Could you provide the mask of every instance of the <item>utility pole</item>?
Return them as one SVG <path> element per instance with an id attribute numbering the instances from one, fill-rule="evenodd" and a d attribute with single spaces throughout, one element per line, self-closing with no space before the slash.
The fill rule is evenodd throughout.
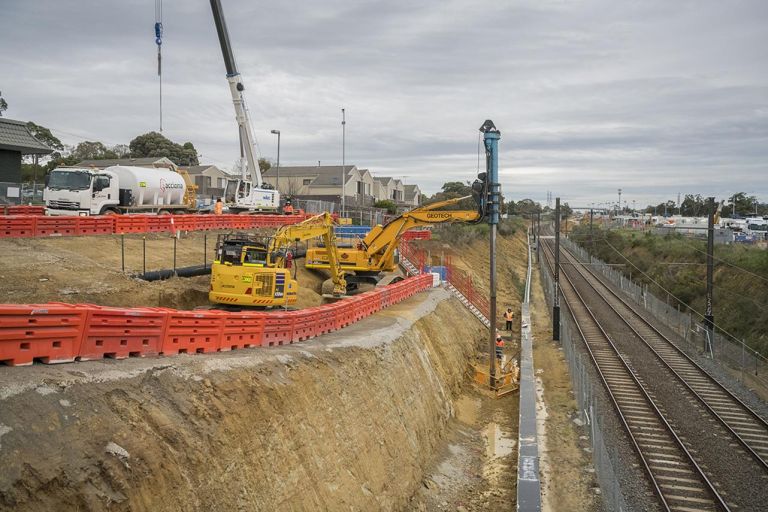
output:
<path id="1" fill-rule="evenodd" d="M 560 311 L 559 288 L 560 252 L 560 198 L 557 196 L 555 206 L 555 257 L 553 311 L 553 341 L 560 341 Z"/>
<path id="2" fill-rule="evenodd" d="M 714 227 L 715 201 L 715 197 L 708 197 L 709 204 L 707 250 L 707 271 L 706 294 L 706 304 L 705 323 L 708 334 L 708 346 L 706 352 L 712 354 L 712 348 L 714 329 L 713 304 L 713 273 L 714 259 L 713 255 L 714 249 Z"/>
<path id="3" fill-rule="evenodd" d="M 590 209 L 590 218 L 589 239 L 589 251 L 590 261 L 592 255 L 594 251 L 593 246 L 594 242 L 593 235 L 593 209 Z"/>
<path id="4" fill-rule="evenodd" d="M 537 212 L 537 231 L 536 235 L 537 237 L 536 250 L 537 262 L 541 261 L 540 260 L 541 233 L 541 228 L 540 224 L 541 218 L 541 212 L 540 208 Z"/>
<path id="5" fill-rule="evenodd" d="M 500 138 L 500 133 L 491 120 L 486 120 L 479 130 L 483 133 L 486 157 L 487 177 L 487 199 L 486 210 L 490 227 L 490 298 L 489 361 L 489 384 L 492 389 L 495 385 L 495 369 L 496 358 L 495 354 L 496 332 L 496 301 L 497 297 L 496 282 L 496 260 L 495 256 L 497 227 L 499 221 L 500 185 L 498 181 L 498 142 Z"/>
<path id="6" fill-rule="evenodd" d="M 617 215 L 620 215 L 621 213 L 621 200 L 622 190 L 620 187 L 618 190 L 618 206 Z"/>
<path id="7" fill-rule="evenodd" d="M 346 176 L 345 169 L 345 123 L 346 125 L 345 116 L 345 108 L 341 108 L 342 116 L 342 161 L 341 184 L 341 209 L 342 217 L 344 217 L 345 209 L 345 180 Z"/>
<path id="8" fill-rule="evenodd" d="M 280 130 L 271 130 L 271 134 L 276 134 L 278 139 L 277 150 L 276 176 L 276 188 L 279 193 L 280 191 L 279 187 L 280 169 L 280 148 L 281 134 Z M 288 188 L 291 189 L 290 185 Z M 290 183 L 290 178 L 289 181 Z"/>

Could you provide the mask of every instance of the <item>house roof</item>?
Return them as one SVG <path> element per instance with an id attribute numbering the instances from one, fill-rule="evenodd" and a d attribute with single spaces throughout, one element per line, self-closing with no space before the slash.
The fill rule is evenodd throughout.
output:
<path id="1" fill-rule="evenodd" d="M 373 177 L 374 180 L 386 185 L 394 178 L 391 177 Z"/>
<path id="2" fill-rule="evenodd" d="M 191 175 L 196 175 L 200 174 L 204 171 L 212 167 L 216 167 L 217 166 L 211 164 L 209 165 L 202 165 L 190 166 L 185 168 L 187 172 Z"/>
<path id="3" fill-rule="evenodd" d="M 318 176 L 324 174 L 334 174 L 339 175 L 342 170 L 342 166 L 292 166 L 294 167 L 281 166 L 279 170 L 282 177 L 303 177 Z M 277 173 L 277 168 L 274 166 L 262 173 L 263 176 L 272 177 L 276 177 Z M 355 165 L 348 165 L 344 167 L 347 175 L 355 169 Z"/>
<path id="4" fill-rule="evenodd" d="M 48 154 L 52 152 L 52 149 L 34 137 L 27 128 L 25 122 L 3 118 L 0 118 L 0 150 L 17 151 L 23 154 Z"/>
<path id="5" fill-rule="evenodd" d="M 280 177 L 301 177 L 314 178 L 310 186 L 339 186 L 341 180 L 342 166 L 309 166 L 287 167 L 280 166 Z M 345 183 L 349 182 L 353 177 L 353 172 L 357 168 L 353 165 L 344 166 L 345 174 Z M 261 175 L 272 178 L 277 176 L 277 171 L 276 167 L 272 167 Z"/>
<path id="6" fill-rule="evenodd" d="M 75 164 L 80 167 L 95 167 L 104 168 L 117 165 L 130 166 L 145 166 L 157 164 L 171 165 L 175 167 L 175 165 L 172 161 L 165 157 L 144 157 L 140 158 L 107 159 L 99 160 L 85 160 Z"/>
<path id="7" fill-rule="evenodd" d="M 418 185 L 412 184 L 414 185 L 404 185 L 404 195 L 406 200 L 410 200 L 416 197 L 416 195 L 420 193 L 420 189 L 419 189 Z"/>

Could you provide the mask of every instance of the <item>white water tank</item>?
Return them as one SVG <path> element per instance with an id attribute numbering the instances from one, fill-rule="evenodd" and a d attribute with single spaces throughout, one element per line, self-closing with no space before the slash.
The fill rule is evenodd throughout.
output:
<path id="1" fill-rule="evenodd" d="M 149 168 L 130 166 L 112 166 L 106 168 L 103 172 L 114 174 L 118 180 L 120 189 L 131 189 L 133 196 L 133 206 L 154 205 L 182 205 L 186 187 L 185 181 L 180 174 L 164 168 Z"/>

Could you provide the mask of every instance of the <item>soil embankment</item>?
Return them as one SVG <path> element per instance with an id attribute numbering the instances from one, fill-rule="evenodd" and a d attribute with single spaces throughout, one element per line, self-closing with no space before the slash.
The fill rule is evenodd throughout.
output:
<path id="1" fill-rule="evenodd" d="M 446 291 L 437 290 L 414 297 L 339 332 L 296 345 L 205 356 L 98 361 L 26 368 L 0 368 L 0 510 L 407 510 L 409 500 L 421 483 L 453 413 L 453 401 L 460 393 L 480 326 L 456 300 L 448 300 Z"/>

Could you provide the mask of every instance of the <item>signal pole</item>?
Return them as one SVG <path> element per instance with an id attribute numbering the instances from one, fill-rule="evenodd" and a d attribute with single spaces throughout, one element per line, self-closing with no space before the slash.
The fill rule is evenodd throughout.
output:
<path id="1" fill-rule="evenodd" d="M 591 257 L 594 251 L 593 250 L 593 245 L 594 241 L 593 236 L 593 209 L 590 209 L 590 219 L 589 240 L 589 255 L 591 259 Z"/>
<path id="2" fill-rule="evenodd" d="M 708 335 L 708 341 L 709 346 L 705 348 L 707 353 L 712 354 L 712 347 L 714 331 L 713 308 L 713 273 L 714 259 L 713 255 L 714 249 L 714 227 L 715 201 L 714 197 L 708 197 L 709 208 L 707 238 L 707 270 L 706 293 L 706 301 L 705 324 Z"/>
<path id="3" fill-rule="evenodd" d="M 560 198 L 557 196 L 555 206 L 555 263 L 554 286 L 553 309 L 553 341 L 560 341 L 560 308 L 559 291 L 560 247 Z"/>

